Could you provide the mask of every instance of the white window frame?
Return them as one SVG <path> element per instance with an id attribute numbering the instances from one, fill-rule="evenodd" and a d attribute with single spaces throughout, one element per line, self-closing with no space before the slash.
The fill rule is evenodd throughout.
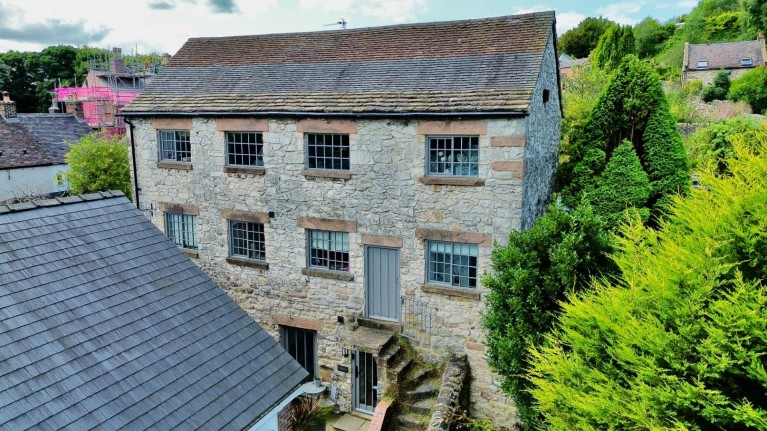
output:
<path id="1" fill-rule="evenodd" d="M 189 130 L 157 130 L 158 148 L 158 156 L 160 161 L 167 162 L 174 162 L 191 163 L 191 134 Z"/>
<path id="2" fill-rule="evenodd" d="M 708 61 L 706 60 L 699 60 L 697 63 L 696 69 L 708 69 Z"/>
<path id="3" fill-rule="evenodd" d="M 426 283 L 441 285 L 453 288 L 476 289 L 479 283 L 478 254 L 479 248 L 478 244 L 470 244 L 444 241 L 428 240 L 426 244 Z M 447 257 L 441 261 L 435 259 L 437 253 Z"/>
<path id="4" fill-rule="evenodd" d="M 464 177 L 475 178 L 479 176 L 479 159 L 480 155 L 479 136 L 475 135 L 435 135 L 426 137 L 426 175 L 433 177 Z M 463 148 L 464 144 L 468 144 L 468 148 Z"/>
<path id="5" fill-rule="evenodd" d="M 753 62 L 751 58 L 742 58 L 740 62 L 741 67 L 748 67 L 753 66 Z"/>

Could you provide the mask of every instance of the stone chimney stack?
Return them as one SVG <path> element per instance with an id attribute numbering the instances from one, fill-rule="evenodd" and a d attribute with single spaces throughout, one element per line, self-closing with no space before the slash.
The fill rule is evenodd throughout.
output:
<path id="1" fill-rule="evenodd" d="M 764 34 L 763 32 L 759 32 L 757 38 L 758 44 L 760 45 L 762 56 L 762 60 L 763 64 L 767 64 L 767 47 L 765 43 L 765 39 Z"/>
<path id="2" fill-rule="evenodd" d="M 84 112 L 83 101 L 79 100 L 78 99 L 77 93 L 73 93 L 70 97 L 70 99 L 65 101 L 65 112 L 69 114 L 73 114 L 77 118 L 84 121 Z"/>
<path id="3" fill-rule="evenodd" d="M 162 56 L 162 64 L 160 65 L 164 66 L 168 65 L 172 57 L 169 53 L 164 53 Z"/>
<path id="4" fill-rule="evenodd" d="M 122 56 L 122 49 L 116 47 L 112 49 L 112 57 L 109 64 L 110 72 L 115 73 L 125 73 L 126 70 Z"/>
<path id="5" fill-rule="evenodd" d="M 2 94 L 3 98 L 2 105 L 2 109 L 0 109 L 0 115 L 7 119 L 10 118 L 17 118 L 17 112 L 16 103 L 10 99 L 10 95 L 9 95 L 8 91 L 3 91 Z"/>

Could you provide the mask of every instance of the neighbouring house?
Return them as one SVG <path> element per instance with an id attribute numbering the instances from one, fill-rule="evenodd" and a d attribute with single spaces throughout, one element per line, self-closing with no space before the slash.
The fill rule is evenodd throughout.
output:
<path id="1" fill-rule="evenodd" d="M 122 108 L 133 100 L 145 87 L 152 80 L 159 65 L 131 63 L 127 66 L 122 56 L 122 48 L 113 48 L 111 53 L 107 59 L 90 59 L 90 68 L 82 87 L 55 87 L 56 102 L 62 106 L 64 112 L 73 114 L 92 127 L 116 134 L 121 134 L 125 132 L 125 126 L 120 115 Z"/>
<path id="2" fill-rule="evenodd" d="M 685 44 L 683 60 L 682 81 L 700 80 L 705 85 L 710 85 L 718 73 L 723 70 L 729 74 L 731 79 L 738 78 L 754 67 L 764 65 L 767 58 L 764 35 L 760 33 L 755 41 L 732 42 L 705 44 Z"/>
<path id="3" fill-rule="evenodd" d="M 24 114 L 16 112 L 16 106 L 7 92 L 3 92 L 3 99 L 0 103 L 0 203 L 12 199 L 22 199 L 58 193 L 66 190 L 66 185 L 57 181 L 56 177 L 59 173 L 68 169 L 64 157 L 68 150 L 67 142 L 75 141 L 94 130 L 71 114 Z"/>
<path id="4" fill-rule="evenodd" d="M 590 59 L 586 58 L 576 59 L 564 53 L 559 55 L 558 59 L 559 61 L 559 69 L 561 77 L 571 77 L 574 73 L 574 68 L 582 66 Z"/>
<path id="5" fill-rule="evenodd" d="M 278 431 L 278 420 L 286 421 L 289 402 L 301 394 L 307 372 L 280 347 L 262 328 L 119 192 L 100 193 L 0 206 L 0 357 L 0 430 L 113 430 L 186 429 Z"/>
<path id="6" fill-rule="evenodd" d="M 189 39 L 150 85 L 124 111 L 131 128 L 136 164 L 136 196 L 155 224 L 282 343 L 304 346 L 294 354 L 310 373 L 328 383 L 341 410 L 371 412 L 387 385 L 378 343 L 365 344 L 370 327 L 404 333 L 422 353 L 437 359 L 450 352 L 467 353 L 474 380 L 471 387 L 472 413 L 507 426 L 514 418 L 514 404 L 500 392 L 498 381 L 488 369 L 481 320 L 485 291 L 478 279 L 489 267 L 493 243 L 505 244 L 510 231 L 527 228 L 546 210 L 557 160 L 562 116 L 553 11 L 483 19 L 306 33 Z"/>

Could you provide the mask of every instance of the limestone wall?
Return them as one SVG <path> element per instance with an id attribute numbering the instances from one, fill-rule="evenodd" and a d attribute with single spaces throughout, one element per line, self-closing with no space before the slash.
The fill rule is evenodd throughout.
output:
<path id="1" fill-rule="evenodd" d="M 691 70 L 683 72 L 683 82 L 698 80 L 702 82 L 704 86 L 712 84 L 715 78 L 722 69 L 708 69 L 706 70 Z M 731 80 L 737 79 L 753 68 L 740 68 L 738 69 L 729 69 L 727 71 Z"/>
<path id="2" fill-rule="evenodd" d="M 400 242 L 401 294 L 428 303 L 434 320 L 431 335 L 415 341 L 424 354 L 442 358 L 447 352 L 467 352 L 474 377 L 472 392 L 473 409 L 480 416 L 493 418 L 499 425 L 510 421 L 515 413 L 512 404 L 500 394 L 497 381 L 491 374 L 485 360 L 480 315 L 483 303 L 476 293 L 485 290 L 424 290 L 426 233 L 455 231 L 467 238 L 479 238 L 479 273 L 488 269 L 493 240 L 505 245 L 509 231 L 521 228 L 523 217 L 523 182 L 527 176 L 547 181 L 551 163 L 545 154 L 548 143 L 540 134 L 555 133 L 558 142 L 558 127 L 537 125 L 529 134 L 525 118 L 438 122 L 379 119 L 350 121 L 273 119 L 244 122 L 209 118 L 179 120 L 163 119 L 154 123 L 156 127 L 191 127 L 192 164 L 181 169 L 158 167 L 157 133 L 151 119 L 134 119 L 141 204 L 156 225 L 164 230 L 160 202 L 196 205 L 200 209 L 196 228 L 199 240 L 198 264 L 269 332 L 277 338 L 279 323 L 318 330 L 318 359 L 323 380 L 339 386 L 338 401 L 343 410 L 351 409 L 351 373 L 338 370 L 338 365 L 350 367 L 350 359 L 341 355 L 341 339 L 351 328 L 338 322 L 338 316 L 362 315 L 364 308 L 364 239 L 379 234 L 396 247 Z M 479 134 L 480 156 L 479 176 L 484 185 L 436 185 L 424 180 L 427 134 Z M 309 218 L 332 219 L 350 231 L 350 270 L 353 280 L 323 278 L 301 273 L 306 266 L 306 230 L 300 226 Z M 227 223 L 220 210 L 235 210 L 274 215 L 265 226 L 267 270 L 228 264 Z M 305 175 L 304 131 L 349 133 L 351 156 L 351 178 L 325 178 Z M 224 126 L 264 129 L 264 171 L 252 173 L 226 173 L 224 167 Z M 537 213 L 548 196 L 538 197 L 534 193 L 548 193 L 548 182 L 525 195 L 531 204 L 528 217 Z M 533 156 L 524 156 L 526 135 L 538 148 Z M 547 106 L 559 106 L 555 98 Z M 556 96 L 556 84 L 550 87 Z"/>

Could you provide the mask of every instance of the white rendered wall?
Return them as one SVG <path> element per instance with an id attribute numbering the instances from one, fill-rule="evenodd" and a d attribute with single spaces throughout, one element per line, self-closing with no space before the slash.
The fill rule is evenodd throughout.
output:
<path id="1" fill-rule="evenodd" d="M 37 167 L 8 169 L 0 169 L 0 201 L 27 196 L 37 196 L 45 194 L 60 192 L 66 190 L 66 184 L 57 184 L 55 178 L 58 173 L 69 169 L 67 165 L 50 165 Z"/>

